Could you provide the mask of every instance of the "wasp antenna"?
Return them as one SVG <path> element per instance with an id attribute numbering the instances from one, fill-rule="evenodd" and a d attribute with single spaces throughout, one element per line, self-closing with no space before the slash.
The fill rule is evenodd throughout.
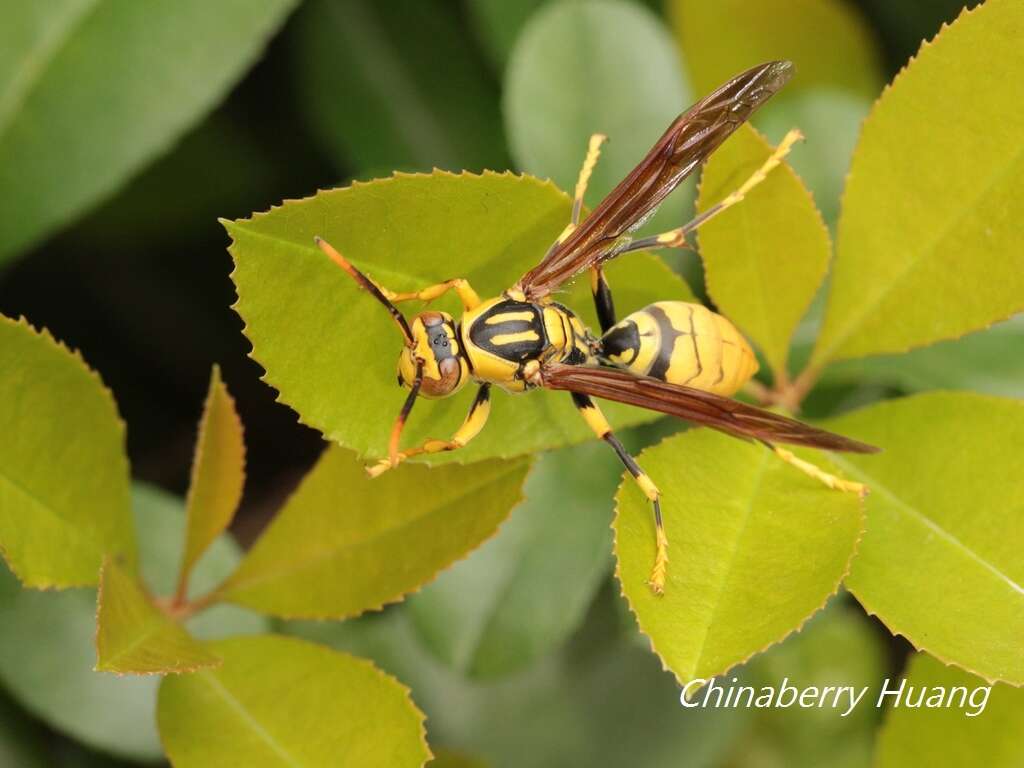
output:
<path id="1" fill-rule="evenodd" d="M 423 379 L 423 363 L 418 361 L 414 382 L 400 412 L 393 425 L 389 442 L 389 462 L 392 467 L 397 466 L 401 433 L 417 398 Z"/>
<path id="2" fill-rule="evenodd" d="M 405 340 L 406 345 L 410 347 L 414 346 L 413 335 L 406 319 L 380 288 L 369 278 L 356 268 L 333 247 L 319 236 L 314 236 L 314 243 L 336 264 L 348 274 L 365 290 L 373 296 L 387 309 L 398 326 Z"/>

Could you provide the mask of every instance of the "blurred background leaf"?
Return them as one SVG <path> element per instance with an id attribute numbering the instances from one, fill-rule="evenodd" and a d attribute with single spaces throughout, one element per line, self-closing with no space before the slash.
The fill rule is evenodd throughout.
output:
<path id="1" fill-rule="evenodd" d="M 531 18 L 517 42 L 505 72 L 504 115 L 511 151 L 520 169 L 541 177 L 550 177 L 562 190 L 572 191 L 585 155 L 590 134 L 603 133 L 609 137 L 589 184 L 587 200 L 595 204 L 626 176 L 679 114 L 695 100 L 682 75 L 676 49 L 664 24 L 646 8 L 620 0 L 593 0 L 589 2 L 563 1 L 547 5 Z M 653 218 L 649 230 L 667 230 L 682 224 L 692 204 L 693 182 L 671 197 Z"/>
<path id="2" fill-rule="evenodd" d="M 741 710 L 685 710 L 678 703 L 678 689 L 653 656 L 619 634 L 613 604 L 617 597 L 607 588 L 593 606 L 582 629 L 574 635 L 564 650 L 547 655 L 517 675 L 489 682 L 468 681 L 439 661 L 419 644 L 405 605 L 391 608 L 380 616 L 373 615 L 339 624 L 290 623 L 287 630 L 370 658 L 413 688 L 415 701 L 427 713 L 430 744 L 480 756 L 496 768 L 554 768 L 571 764 L 649 768 L 671 765 L 685 768 L 717 765 L 746 718 Z"/>
<path id="3" fill-rule="evenodd" d="M 777 687 L 785 679 L 799 687 L 853 686 L 858 691 L 865 686 L 875 691 L 890 670 L 884 631 L 872 622 L 842 593 L 781 644 L 754 658 L 737 674 L 742 684 Z M 830 707 L 757 709 L 746 732 L 737 740 L 733 753 L 725 764 L 752 768 L 812 768 L 825 765 L 835 768 L 865 768 L 870 765 L 880 712 L 868 702 L 870 691 L 857 707 L 843 717 L 844 710 Z"/>
<path id="4" fill-rule="evenodd" d="M 610 566 L 612 499 L 622 470 L 617 458 L 605 444 L 593 443 L 542 454 L 522 487 L 526 499 L 517 506 L 496 536 L 463 561 L 457 563 L 409 600 L 409 613 L 425 645 L 454 670 L 472 677 L 490 678 L 508 674 L 557 648 L 577 628 Z"/>
<path id="5" fill-rule="evenodd" d="M 877 404 L 826 422 L 827 429 L 853 435 L 886 449 L 876 456 L 833 455 L 832 460 L 852 478 L 869 485 L 866 531 L 846 584 L 869 613 L 876 614 L 892 633 L 904 635 L 915 647 L 991 680 L 1002 680 L 1018 686 L 1024 683 L 1024 659 L 1019 641 L 1024 632 L 1024 567 L 1018 553 L 1024 548 L 1024 527 L 1020 523 L 1020 511 L 1024 505 L 1024 478 L 1018 470 L 1017 447 L 1024 443 L 1024 402 L 969 393 L 933 392 Z"/>
<path id="6" fill-rule="evenodd" d="M 383 175 L 395 169 L 428 171 L 434 167 L 452 170 L 504 170 L 509 164 L 504 148 L 497 86 L 483 64 L 480 54 L 465 38 L 453 3 L 438 0 L 394 0 L 382 3 L 365 0 L 310 0 L 299 14 L 294 44 L 300 98 L 311 127 L 339 171 L 355 167 L 357 173 Z"/>
<path id="7" fill-rule="evenodd" d="M 1024 690 L 1001 684 L 992 687 L 983 712 L 968 716 L 978 710 L 970 701 L 980 704 L 981 694 L 975 695 L 973 691 L 988 684 L 984 680 L 942 663 L 925 653 L 913 654 L 904 675 L 907 685 L 916 689 L 941 687 L 948 692 L 959 686 L 967 689 L 967 707 L 919 708 L 889 707 L 878 742 L 876 768 L 899 768 L 913 764 L 950 768 L 966 765 L 983 765 L 992 768 L 1008 768 L 1019 765 L 1024 759 Z M 954 700 L 959 703 L 959 696 L 954 694 Z"/>
<path id="8" fill-rule="evenodd" d="M 6 211 L 0 231 L 0 259 L 12 257 L 115 191 L 119 184 L 164 150 L 198 118 L 211 109 L 251 63 L 296 0 L 228 1 L 213 5 L 197 0 L 160 0 L 144 4 L 108 0 L 15 5 L 5 15 L 6 40 L 0 47 L 11 51 L 0 60 L 0 195 Z"/>
<path id="9" fill-rule="evenodd" d="M 0 315 L 0 431 L 5 437 L 0 443 L 0 555 L 26 586 L 44 589 L 97 584 L 104 554 L 120 556 L 130 569 L 135 567 L 136 547 L 129 500 L 129 469 L 124 450 L 124 427 L 111 392 L 77 352 L 56 341 L 48 331 L 38 331 L 25 321 L 15 321 Z"/>
<path id="10" fill-rule="evenodd" d="M 154 678 L 124 678 L 94 673 L 96 596 L 94 589 L 77 589 L 54 593 L 22 589 L 5 568 L 0 575 L 0 685 L 31 712 L 55 728 L 105 752 L 137 760 L 155 760 L 162 754 L 155 726 L 155 698 L 158 681 Z M 137 485 L 133 491 L 133 504 L 140 537 L 140 560 L 148 585 L 156 594 L 169 594 L 175 586 L 185 526 L 183 501 L 155 489 Z M 201 638 L 261 632 L 266 626 L 264 619 L 232 606 L 218 606 L 188 621 L 188 629 Z M 228 574 L 240 559 L 237 545 L 225 536 L 217 540 L 197 567 L 193 581 L 193 590 L 210 589 Z"/>

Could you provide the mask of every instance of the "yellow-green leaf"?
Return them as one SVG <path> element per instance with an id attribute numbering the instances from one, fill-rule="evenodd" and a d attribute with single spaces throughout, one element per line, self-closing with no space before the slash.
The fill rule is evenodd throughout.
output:
<path id="1" fill-rule="evenodd" d="M 706 93 L 750 66 L 774 59 L 786 59 L 795 62 L 796 72 L 790 90 L 819 86 L 837 86 L 871 97 L 875 95 L 880 77 L 880 64 L 870 30 L 852 6 L 839 0 L 778 0 L 768 3 L 752 3 L 747 0 L 721 0 L 711 3 L 701 0 L 670 0 L 667 5 L 668 14 L 683 51 L 688 69 L 698 90 Z"/>
<path id="2" fill-rule="evenodd" d="M 270 635 L 214 641 L 210 647 L 224 659 L 223 667 L 190 675 L 166 677 L 160 686 L 157 715 L 161 739 L 175 768 L 206 768 L 213 765 L 276 766 L 403 768 L 422 765 L 432 756 L 425 742 L 424 717 L 411 700 L 407 688 L 366 660 L 297 639 Z"/>
<path id="3" fill-rule="evenodd" d="M 220 664 L 219 658 L 207 650 L 182 627 L 156 606 L 141 584 L 109 557 L 103 565 L 97 604 L 97 631 L 96 635 L 97 671 L 136 674 L 160 674 L 190 672 Z"/>
<path id="4" fill-rule="evenodd" d="M 527 460 L 481 462 L 467 467 L 453 465 L 433 469 L 420 465 L 408 465 L 371 480 L 352 453 L 331 445 L 247 555 L 235 573 L 217 590 L 221 599 L 281 617 L 342 618 L 377 609 L 430 580 L 438 571 L 488 539 L 519 499 L 521 486 L 529 465 Z"/>
<path id="5" fill-rule="evenodd" d="M 806 187 L 786 163 L 773 171 L 739 203 L 702 226 L 698 234 L 708 291 L 718 308 L 758 345 L 777 375 L 784 376 L 791 337 L 826 273 L 830 254 L 828 231 Z M 753 129 L 745 125 L 727 140 L 704 167 L 697 209 L 706 210 L 735 190 L 771 155 L 772 147 Z"/>
<path id="6" fill-rule="evenodd" d="M 702 428 L 676 435 L 640 454 L 639 462 L 662 492 L 662 507 L 669 544 L 668 579 L 663 596 L 654 595 L 647 583 L 655 551 L 654 523 L 650 504 L 629 477 L 620 486 L 615 524 L 618 578 L 642 631 L 649 636 L 653 648 L 680 682 L 718 675 L 788 635 L 824 604 L 846 574 L 862 530 L 864 516 L 856 495 L 830 490 L 784 462 L 763 447 Z M 831 467 L 822 453 L 807 457 L 827 469 Z"/>
<path id="7" fill-rule="evenodd" d="M 122 557 L 129 568 L 134 566 L 136 548 L 129 496 L 129 478 L 124 431 L 112 394 L 76 353 L 71 352 L 45 331 L 38 332 L 27 323 L 0 316 L 0 443 L 0 552 L 24 585 L 43 589 L 96 584 L 104 554 Z"/>
<path id="8" fill-rule="evenodd" d="M 97 594 L 94 588 L 42 592 L 21 588 L 16 578 L 0 564 L 0 685 L 27 710 L 50 726 L 95 749 L 134 761 L 152 763 L 163 755 L 156 728 L 156 696 L 159 680 L 157 676 L 119 676 L 94 672 Z M 148 486 L 135 485 L 131 493 L 139 537 L 139 563 L 145 580 L 156 594 L 166 594 L 174 589 L 184 539 L 185 519 L 183 500 Z M 235 606 L 221 605 L 193 616 L 186 624 L 190 633 L 202 639 L 267 632 L 267 620 Z M 236 567 L 241 557 L 238 546 L 225 534 L 217 539 L 195 569 L 191 585 L 198 595 L 213 588 Z"/>
<path id="9" fill-rule="evenodd" d="M 387 312 L 314 246 L 313 236 L 321 235 L 361 269 L 389 288 L 406 291 L 458 276 L 467 277 L 482 296 L 498 295 L 538 262 L 569 219 L 569 199 L 548 182 L 509 174 L 459 175 L 437 172 L 429 175 L 403 175 L 333 190 L 225 225 L 233 239 L 234 279 L 239 298 L 236 308 L 244 320 L 255 358 L 266 370 L 266 381 L 280 391 L 280 399 L 298 412 L 302 421 L 322 431 L 327 438 L 368 456 L 385 456 L 390 426 L 406 395 L 394 383 L 401 340 Z M 585 440 L 592 436 L 565 394 L 540 391 L 513 397 L 499 391 L 493 394 L 491 419 L 483 433 L 463 450 L 426 456 L 429 463 L 477 461 L 488 457 L 508 457 Z M 607 271 L 623 315 L 658 299 L 687 299 L 691 294 L 682 281 L 652 255 L 635 254 L 622 258 Z M 429 437 L 447 437 L 459 426 L 474 395 L 471 386 L 455 397 L 417 404 L 402 438 L 409 446 Z M 588 320 L 594 317 L 587 279 L 581 279 L 563 300 Z M 613 423 L 619 427 L 651 420 L 653 415 L 633 409 L 609 407 Z M 452 296 L 431 305 L 457 314 L 459 305 Z M 410 315 L 422 310 L 422 303 L 402 306 Z"/>
<path id="10" fill-rule="evenodd" d="M 688 71 L 700 92 L 706 92 L 749 67 L 771 59 L 786 59 L 795 62 L 795 75 L 790 83 L 753 116 L 753 123 L 773 141 L 779 141 L 788 129 L 799 127 L 808 139 L 794 148 L 789 161 L 814 194 L 817 204 L 830 224 L 834 223 L 851 154 L 862 119 L 884 84 L 878 53 L 870 30 L 852 4 L 841 0 L 775 0 L 759 3 L 740 0 L 709 2 L 702 0 L 668 0 L 667 10 Z"/>
<path id="11" fill-rule="evenodd" d="M 243 429 L 232 398 L 222 380 L 218 366 L 214 366 L 198 434 L 193 463 L 191 481 L 186 503 L 187 522 L 185 546 L 179 580 L 178 594 L 184 595 L 188 577 L 194 565 L 210 545 L 230 524 L 241 498 L 245 477 L 245 449 Z"/>
<path id="12" fill-rule="evenodd" d="M 1024 476 L 1020 471 L 1019 451 L 1024 442 L 1024 402 L 967 393 L 934 392 L 878 404 L 830 421 L 827 428 L 854 435 L 884 449 L 875 456 L 836 455 L 832 458 L 848 475 L 869 485 L 866 532 L 846 584 L 868 611 L 878 616 L 893 633 L 902 634 L 919 649 L 989 679 L 1024 685 L 1024 561 L 1019 554 L 1024 550 Z"/>
<path id="13" fill-rule="evenodd" d="M 851 168 L 838 229 L 836 257 L 827 311 L 811 364 L 819 367 L 832 360 L 903 351 L 982 328 L 1024 308 L 1024 251 L 1020 247 L 1020 222 L 1024 217 L 1024 99 L 1008 98 L 1005 89 L 992 84 L 993 75 L 1006 84 L 1024 80 L 1024 5 L 1014 0 L 989 0 L 941 31 L 932 43 L 927 43 L 881 97 L 866 120 Z"/>
<path id="14" fill-rule="evenodd" d="M 878 740 L 875 768 L 902 768 L 913 765 L 925 765 L 931 768 L 961 768 L 965 766 L 984 766 L 988 768 L 1017 768 L 1024 763 L 1024 690 L 997 683 L 988 693 L 986 681 L 955 668 L 946 666 L 924 653 L 912 655 L 904 676 L 907 688 L 899 706 L 892 706 L 893 696 L 885 697 L 890 706 Z M 917 701 L 923 687 L 925 704 L 932 695 L 938 704 L 937 688 L 944 692 L 952 692 L 952 706 L 907 708 L 906 700 Z M 894 679 L 889 688 L 899 688 L 901 682 Z"/>

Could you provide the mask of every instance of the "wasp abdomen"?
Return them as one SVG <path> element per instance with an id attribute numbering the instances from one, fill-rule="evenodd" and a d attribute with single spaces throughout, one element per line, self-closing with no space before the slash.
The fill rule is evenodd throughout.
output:
<path id="1" fill-rule="evenodd" d="M 638 374 L 727 396 L 732 395 L 757 372 L 758 365 L 755 355 L 747 342 L 731 322 L 701 305 L 682 302 L 657 302 L 628 316 L 606 332 L 601 341 L 603 360 Z"/>

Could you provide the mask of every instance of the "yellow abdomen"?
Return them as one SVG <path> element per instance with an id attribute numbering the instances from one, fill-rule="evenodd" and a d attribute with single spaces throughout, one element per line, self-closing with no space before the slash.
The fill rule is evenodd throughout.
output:
<path id="1" fill-rule="evenodd" d="M 758 362 L 748 343 L 730 321 L 699 304 L 666 301 L 652 304 L 620 321 L 602 337 L 603 357 L 611 363 L 636 373 L 726 396 L 732 395 L 758 371 Z"/>

